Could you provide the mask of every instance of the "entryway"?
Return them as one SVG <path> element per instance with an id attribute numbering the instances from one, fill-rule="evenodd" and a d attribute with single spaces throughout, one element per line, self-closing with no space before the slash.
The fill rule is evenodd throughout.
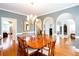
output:
<path id="1" fill-rule="evenodd" d="M 76 32 L 76 28 L 75 19 L 74 19 L 72 14 L 68 13 L 64 13 L 58 16 L 60 17 L 57 18 L 56 25 L 56 29 L 57 37 L 59 37 L 59 39 L 57 39 L 57 43 L 59 46 L 60 42 L 61 41 L 62 41 L 63 38 L 68 38 L 68 40 L 63 40 L 66 41 L 71 41 L 70 36 L 71 34 L 75 34 Z M 62 39 L 60 39 L 60 38 L 61 38 Z"/>
<path id="2" fill-rule="evenodd" d="M 17 23 L 16 19 L 4 17 L 2 17 L 1 20 L 1 34 L 3 38 L 2 41 L 3 50 L 7 49 L 12 45 L 14 40 L 16 41 L 17 39 L 16 35 L 17 31 Z"/>
<path id="3" fill-rule="evenodd" d="M 52 37 L 54 33 L 54 19 L 51 17 L 46 17 L 43 22 L 43 33 L 49 36 L 51 35 Z"/>

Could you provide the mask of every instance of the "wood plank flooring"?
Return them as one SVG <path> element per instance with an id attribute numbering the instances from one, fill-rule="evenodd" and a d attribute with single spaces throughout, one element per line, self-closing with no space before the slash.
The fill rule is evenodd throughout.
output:
<path id="1" fill-rule="evenodd" d="M 13 45 L 7 49 L 6 50 L 2 50 L 0 55 L 3 56 L 17 56 L 17 43 L 16 45 L 15 41 L 13 41 Z"/>

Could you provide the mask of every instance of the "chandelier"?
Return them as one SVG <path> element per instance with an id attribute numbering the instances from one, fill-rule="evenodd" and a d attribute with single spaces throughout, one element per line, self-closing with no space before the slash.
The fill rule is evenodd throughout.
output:
<path id="1" fill-rule="evenodd" d="M 31 24 L 35 23 L 33 22 L 38 18 L 36 17 L 38 16 L 34 15 L 30 14 L 32 15 L 27 15 L 27 21 Z"/>
<path id="2" fill-rule="evenodd" d="M 37 14 L 33 12 L 37 11 L 37 7 L 36 9 L 35 4 L 32 0 L 30 4 L 29 4 L 31 8 L 32 14 L 28 15 L 27 16 L 27 20 L 29 23 L 30 24 L 34 24 L 35 20 L 36 22 L 37 16 L 34 14 Z"/>

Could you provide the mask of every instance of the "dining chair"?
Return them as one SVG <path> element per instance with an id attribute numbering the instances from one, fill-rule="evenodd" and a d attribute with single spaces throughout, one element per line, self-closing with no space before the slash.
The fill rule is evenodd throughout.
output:
<path id="1" fill-rule="evenodd" d="M 49 44 L 48 44 L 46 45 L 42 48 L 41 49 L 39 52 L 47 56 L 49 55 L 49 49 L 50 51 Z M 45 34 L 44 38 L 45 40 L 47 36 Z"/>
<path id="2" fill-rule="evenodd" d="M 54 56 L 54 52 L 55 46 L 56 41 L 53 41 L 51 42 L 42 49 L 42 54 L 45 54 L 47 56 Z M 41 52 L 41 51 L 40 50 L 40 52 Z"/>
<path id="3" fill-rule="evenodd" d="M 51 51 L 51 55 L 54 56 L 55 52 L 55 46 L 56 40 L 54 40 L 53 42 L 52 40 Z"/>
<path id="4" fill-rule="evenodd" d="M 17 55 L 20 56 L 21 55 L 20 51 L 21 53 L 20 43 L 20 39 L 21 38 L 17 37 L 18 42 L 18 46 L 16 47 L 18 47 L 17 51 Z"/>
<path id="5" fill-rule="evenodd" d="M 37 49 L 34 49 L 30 47 L 26 48 L 28 49 L 28 55 L 32 55 L 33 53 L 37 51 Z M 30 37 L 26 37 L 25 41 L 26 39 L 27 43 L 30 39 Z"/>
<path id="6" fill-rule="evenodd" d="M 45 55 L 48 56 L 49 54 L 49 47 L 48 46 L 44 46 L 46 47 L 42 48 L 40 52 Z"/>
<path id="7" fill-rule="evenodd" d="M 27 47 L 25 42 L 22 38 L 18 37 L 18 55 L 23 56 L 27 56 L 28 55 L 27 51 L 28 52 L 27 48 L 29 47 Z"/>

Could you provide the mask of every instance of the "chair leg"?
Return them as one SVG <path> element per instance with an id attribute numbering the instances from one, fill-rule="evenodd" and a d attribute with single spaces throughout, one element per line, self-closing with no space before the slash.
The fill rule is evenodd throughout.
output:
<path id="1" fill-rule="evenodd" d="M 41 49 L 41 53 L 43 53 L 43 49 Z"/>
<path id="2" fill-rule="evenodd" d="M 49 49 L 48 54 L 48 56 L 51 56 L 51 49 Z"/>
<path id="3" fill-rule="evenodd" d="M 51 55 L 54 56 L 54 47 L 51 51 Z"/>
<path id="4" fill-rule="evenodd" d="M 27 47 L 27 51 L 25 52 L 27 52 L 27 56 L 29 56 L 28 52 L 29 52 Z"/>

